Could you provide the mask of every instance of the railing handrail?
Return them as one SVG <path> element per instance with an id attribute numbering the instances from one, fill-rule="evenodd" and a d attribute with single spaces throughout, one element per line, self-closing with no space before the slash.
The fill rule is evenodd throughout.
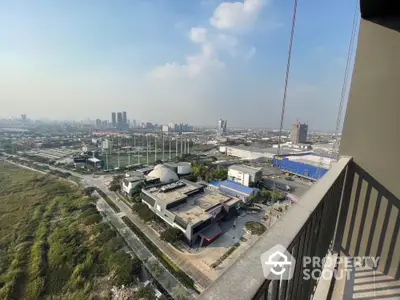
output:
<path id="1" fill-rule="evenodd" d="M 300 201 L 290 208 L 282 218 L 249 249 L 245 252 L 211 285 L 200 295 L 199 299 L 216 300 L 252 299 L 265 281 L 260 261 L 261 254 L 278 244 L 282 245 L 287 248 L 291 245 L 292 241 L 296 239 L 303 226 L 307 221 L 312 213 L 328 192 L 331 187 L 342 173 L 352 159 L 351 157 L 342 157 L 331 168 L 313 187 L 304 194 Z"/>

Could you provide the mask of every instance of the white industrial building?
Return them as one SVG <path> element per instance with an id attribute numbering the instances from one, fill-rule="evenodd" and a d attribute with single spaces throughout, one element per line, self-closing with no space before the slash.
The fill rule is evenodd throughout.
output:
<path id="1" fill-rule="evenodd" d="M 229 167 L 228 172 L 228 180 L 230 180 L 245 186 L 250 187 L 248 186 L 253 186 L 257 183 L 261 181 L 262 177 L 262 169 L 260 168 L 254 168 L 249 166 L 243 165 L 233 165 Z"/>
<path id="2" fill-rule="evenodd" d="M 219 149 L 220 152 L 233 157 L 237 157 L 248 160 L 253 160 L 261 158 L 273 159 L 274 156 L 277 155 L 277 148 L 257 148 L 249 146 L 221 146 Z M 287 148 L 285 149 L 281 149 L 281 154 L 286 154 L 301 153 L 308 152 L 303 149 L 291 148 Z"/>

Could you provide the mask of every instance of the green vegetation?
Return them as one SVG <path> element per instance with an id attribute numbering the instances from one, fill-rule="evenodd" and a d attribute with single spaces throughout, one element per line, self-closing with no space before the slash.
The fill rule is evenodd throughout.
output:
<path id="1" fill-rule="evenodd" d="M 284 193 L 277 190 L 275 192 L 267 189 L 263 189 L 261 192 L 261 195 L 269 201 L 270 200 L 281 200 L 285 199 L 285 195 Z"/>
<path id="2" fill-rule="evenodd" d="M 183 235 L 182 231 L 176 228 L 172 227 L 168 227 L 166 230 L 161 233 L 160 238 L 165 241 L 171 244 L 175 243 L 181 239 Z"/>
<path id="3" fill-rule="evenodd" d="M 102 218 L 94 204 L 94 199 L 80 191 L 74 185 L 7 164 L 0 163 L 0 244 L 0 299 L 110 299 L 109 291 L 113 285 L 129 284 L 133 282 L 140 271 L 141 262 L 121 250 L 126 246 L 121 237 L 107 224 L 101 222 Z"/>
<path id="4" fill-rule="evenodd" d="M 142 203 L 135 203 L 132 208 L 132 211 L 138 215 L 144 222 L 155 220 L 156 216 L 149 208 L 146 204 Z"/>
<path id="5" fill-rule="evenodd" d="M 265 203 L 271 201 L 278 201 L 283 200 L 285 199 L 285 195 L 284 193 L 277 190 L 275 192 L 267 189 L 262 189 L 258 194 L 250 196 L 248 199 L 248 202 L 251 203 Z"/>
<path id="6" fill-rule="evenodd" d="M 155 293 L 153 288 L 151 285 L 147 285 L 140 288 L 135 296 L 138 298 L 136 299 L 154 300 L 156 300 Z"/>
<path id="7" fill-rule="evenodd" d="M 248 221 L 250 222 L 246 222 L 245 227 L 251 234 L 257 235 L 261 235 L 266 231 L 266 227 L 262 224 L 258 222 Z"/>
<path id="8" fill-rule="evenodd" d="M 241 245 L 239 244 L 241 243 L 237 242 L 215 262 L 211 265 L 212 268 L 216 268 L 219 265 L 233 252 Z"/>
<path id="9" fill-rule="evenodd" d="M 210 166 L 207 166 L 203 164 L 195 164 L 192 169 L 192 173 L 196 178 L 199 177 L 206 181 L 217 180 L 227 180 L 228 170 L 227 168 L 221 168 L 217 169 Z"/>
<path id="10" fill-rule="evenodd" d="M 118 176 L 113 176 L 113 178 L 111 182 L 110 181 L 109 190 L 112 191 L 119 191 L 121 188 L 121 181 L 124 176 L 122 175 L 116 175 Z"/>
<path id="11" fill-rule="evenodd" d="M 125 223 L 135 234 L 145 245 L 159 260 L 163 264 L 165 268 L 169 271 L 184 285 L 189 288 L 193 289 L 197 291 L 194 286 L 194 282 L 192 278 L 191 278 L 175 264 L 147 237 L 128 217 L 125 216 L 121 218 Z"/>

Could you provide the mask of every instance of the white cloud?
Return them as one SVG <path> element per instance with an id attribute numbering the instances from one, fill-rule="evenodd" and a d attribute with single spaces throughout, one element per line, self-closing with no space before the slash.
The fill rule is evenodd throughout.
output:
<path id="1" fill-rule="evenodd" d="M 255 53 L 255 47 L 249 49 L 241 46 L 237 37 L 233 34 L 222 33 L 222 29 L 244 28 L 254 23 L 263 5 L 265 0 L 244 0 L 244 2 L 224 2 L 217 7 L 211 19 L 211 23 L 214 27 L 207 28 L 203 27 L 192 27 L 189 33 L 189 39 L 201 48 L 199 52 L 185 57 L 185 63 L 172 62 L 157 67 L 149 73 L 150 77 L 159 79 L 168 78 L 192 78 L 198 76 L 208 70 L 218 70 L 224 67 L 222 56 L 227 54 L 233 57 L 239 56 L 247 60 L 251 59 Z"/>
<path id="2" fill-rule="evenodd" d="M 171 78 L 192 78 L 197 76 L 201 74 L 204 70 L 209 69 L 213 69 L 215 70 L 223 68 L 224 64 L 215 57 L 213 48 L 209 44 L 204 44 L 200 53 L 186 57 L 184 64 L 180 64 L 175 62 L 166 64 L 155 69 L 150 72 L 150 77 L 158 79 Z"/>
<path id="3" fill-rule="evenodd" d="M 215 11 L 213 16 L 210 20 L 210 24 L 215 27 L 222 30 L 229 29 L 246 29 L 252 26 L 256 20 L 261 10 L 265 3 L 265 0 L 245 0 L 242 2 L 224 2 L 219 5 Z"/>
<path id="4" fill-rule="evenodd" d="M 207 40 L 207 29 L 200 27 L 193 27 L 192 29 L 191 27 L 190 38 L 194 43 L 198 43 L 201 44 L 206 42 Z"/>
<path id="5" fill-rule="evenodd" d="M 202 27 L 193 27 L 189 33 L 189 37 L 192 42 L 199 45 L 202 49 L 198 53 L 186 56 L 184 65 L 175 62 L 166 64 L 151 71 L 150 77 L 161 79 L 166 78 L 180 78 L 185 77 L 192 78 L 201 74 L 206 70 L 218 70 L 224 67 L 224 63 L 219 59 L 218 54 L 224 53 L 230 53 L 233 57 L 235 54 L 235 50 L 238 43 L 237 39 L 235 37 L 220 33 L 209 33 L 207 29 Z"/>

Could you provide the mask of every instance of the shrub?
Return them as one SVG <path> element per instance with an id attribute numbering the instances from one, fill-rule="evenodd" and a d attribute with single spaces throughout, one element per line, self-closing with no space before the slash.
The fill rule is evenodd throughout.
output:
<path id="1" fill-rule="evenodd" d="M 165 231 L 161 233 L 160 238 L 165 241 L 172 244 L 173 243 L 178 242 L 176 241 L 180 240 L 183 235 L 181 231 L 179 229 L 172 227 L 168 227 Z"/>
<path id="2" fill-rule="evenodd" d="M 147 222 L 155 219 L 155 215 L 149 208 L 146 204 L 142 203 L 137 203 L 133 205 L 132 211 L 138 215 L 144 222 Z"/>
<path id="3" fill-rule="evenodd" d="M 257 222 L 251 221 L 247 222 L 246 221 L 245 227 L 247 230 L 251 232 L 251 234 L 257 235 L 261 235 L 262 234 L 266 231 L 266 227 L 262 224 Z"/>

